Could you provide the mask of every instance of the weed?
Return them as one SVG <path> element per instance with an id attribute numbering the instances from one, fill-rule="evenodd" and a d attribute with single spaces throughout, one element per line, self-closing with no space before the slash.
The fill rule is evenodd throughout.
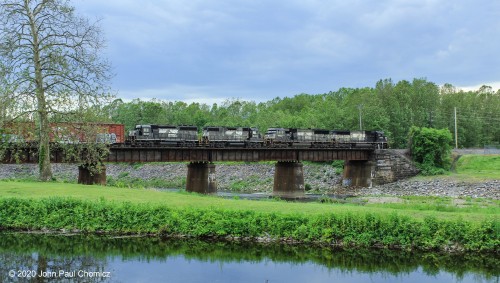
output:
<path id="1" fill-rule="evenodd" d="M 118 176 L 117 178 L 120 179 L 124 178 L 129 176 L 129 172 L 121 172 Z"/>
<path id="2" fill-rule="evenodd" d="M 311 185 L 307 183 L 305 185 L 305 191 L 309 191 L 313 189 Z"/>
<path id="3" fill-rule="evenodd" d="M 148 190 L 126 189 L 96 186 L 82 186 L 71 184 L 6 182 L 0 181 L 0 229 L 76 229 L 86 232 L 103 232 L 121 234 L 133 233 L 138 234 L 149 233 L 167 235 L 184 235 L 194 237 L 225 237 L 230 236 L 255 238 L 262 237 L 308 243 L 316 242 L 325 244 L 336 243 L 364 247 L 374 246 L 399 247 L 404 249 L 443 250 L 453 246 L 463 247 L 464 251 L 497 251 L 499 247 L 499 206 L 497 201 L 489 200 L 472 207 L 461 208 L 452 205 L 449 198 L 404 197 L 405 203 L 355 205 L 349 204 L 293 203 L 274 198 L 269 201 L 251 201 L 236 199 L 225 199 L 188 193 L 171 193 Z"/>
<path id="4" fill-rule="evenodd" d="M 335 168 L 336 175 L 337 174 L 341 174 L 343 173 L 344 165 L 344 161 L 342 160 L 336 160 L 334 161 L 333 161 L 331 165 Z"/>

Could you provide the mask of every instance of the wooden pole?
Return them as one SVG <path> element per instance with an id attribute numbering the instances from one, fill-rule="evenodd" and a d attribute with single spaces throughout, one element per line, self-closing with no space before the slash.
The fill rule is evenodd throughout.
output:
<path id="1" fill-rule="evenodd" d="M 455 149 L 459 148 L 458 147 L 457 130 L 457 109 L 458 108 L 454 107 L 454 115 L 455 121 L 454 119 L 455 128 L 454 126 L 455 130 Z"/>

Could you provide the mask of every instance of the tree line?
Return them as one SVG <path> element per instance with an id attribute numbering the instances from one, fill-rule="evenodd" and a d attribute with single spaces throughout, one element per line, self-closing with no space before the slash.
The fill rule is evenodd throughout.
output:
<path id="1" fill-rule="evenodd" d="M 256 126 L 262 131 L 274 126 L 287 127 L 361 130 L 383 130 L 389 139 L 390 145 L 394 148 L 406 148 L 408 143 L 408 134 L 411 126 L 443 129 L 447 129 L 454 134 L 455 128 L 455 107 L 457 119 L 458 146 L 462 148 L 479 147 L 500 142 L 500 90 L 495 91 L 488 85 L 474 91 L 463 91 L 449 84 L 440 86 L 425 79 L 417 78 L 410 82 L 405 80 L 394 83 L 391 79 L 379 80 L 374 87 L 356 88 L 343 88 L 323 94 L 299 94 L 292 97 L 276 98 L 260 103 L 238 99 L 229 99 L 220 104 L 187 103 L 180 101 L 171 102 L 158 100 L 145 101 L 137 99 L 128 102 L 118 99 L 102 108 L 103 118 L 113 122 L 125 124 L 126 129 L 131 129 L 138 124 L 161 124 L 206 126 L 210 125 L 239 126 Z"/>
<path id="2" fill-rule="evenodd" d="M 201 127 L 209 125 L 238 126 L 256 126 L 262 131 L 274 126 L 287 127 L 359 130 L 384 130 L 393 148 L 407 147 L 408 133 L 412 126 L 454 130 L 456 120 L 459 147 L 479 147 L 500 142 L 500 91 L 484 85 L 478 91 L 462 91 L 448 84 L 441 87 L 424 79 L 415 79 L 411 82 L 405 80 L 395 83 L 390 79 L 380 80 L 374 87 L 356 88 L 343 88 L 323 94 L 301 94 L 291 97 L 275 98 L 265 102 L 257 102 L 234 99 L 211 105 L 197 103 L 169 102 L 157 100 L 124 102 L 120 99 L 110 102 L 109 81 L 112 76 L 110 63 L 101 56 L 105 44 L 98 22 L 91 22 L 76 13 L 69 0 L 0 0 L 0 86 L 0 141 L 6 141 L 4 129 L 11 122 L 33 122 L 38 148 L 40 180 L 51 180 L 50 151 L 51 123 L 77 122 L 86 124 L 86 134 L 97 131 L 91 122 L 113 122 L 125 124 L 127 129 L 131 129 L 137 124 L 153 124 L 194 125 Z M 79 151 L 71 153 L 74 147 L 69 146 L 66 151 L 84 164 L 96 164 L 100 154 L 84 154 Z M 102 152 L 99 146 L 89 144 L 84 152 Z M 7 150 L 0 142 L 0 160 Z"/>

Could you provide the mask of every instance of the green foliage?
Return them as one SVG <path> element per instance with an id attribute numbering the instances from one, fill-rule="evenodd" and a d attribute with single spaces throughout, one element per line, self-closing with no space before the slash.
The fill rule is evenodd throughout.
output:
<path id="1" fill-rule="evenodd" d="M 100 232 L 115 234 L 160 234 L 166 236 L 176 236 L 180 235 L 204 238 L 247 237 L 251 239 L 262 238 L 274 241 L 284 241 L 369 247 L 373 246 L 396 247 L 407 249 L 457 249 L 469 251 L 497 251 L 500 244 L 499 236 L 498 201 L 480 202 L 470 199 L 464 201 L 469 207 L 459 207 L 442 198 L 404 198 L 411 204 L 367 204 L 362 206 L 346 203 L 292 203 L 281 201 L 251 201 L 221 198 L 182 193 L 169 193 L 140 189 L 124 189 L 95 186 L 81 186 L 70 184 L 44 183 L 30 184 L 19 182 L 2 182 L 0 189 L 0 229 L 22 229 L 77 230 L 91 233 Z M 72 196 L 61 199 L 60 195 Z"/>
<path id="2" fill-rule="evenodd" d="M 220 104 L 209 105 L 197 103 L 187 104 L 183 102 L 143 101 L 137 99 L 127 103 L 117 99 L 103 110 L 116 122 L 125 124 L 127 130 L 131 129 L 137 124 L 156 123 L 154 124 L 193 125 L 200 127 L 211 125 L 246 126 L 257 126 L 262 132 L 272 126 L 359 130 L 359 114 L 362 114 L 362 130 L 383 130 L 388 137 L 392 148 L 403 148 L 407 147 L 407 135 L 411 127 L 447 128 L 450 132 L 454 132 L 454 108 L 457 108 L 458 141 L 460 147 L 481 147 L 485 144 L 500 143 L 500 127 L 495 127 L 494 121 L 499 120 L 500 98 L 500 91 L 494 92 L 490 87 L 483 87 L 476 91 L 463 92 L 448 84 L 440 88 L 434 83 L 420 78 L 410 81 L 403 80 L 395 83 L 390 79 L 379 80 L 373 88 L 343 88 L 323 94 L 299 94 L 292 97 L 277 98 L 264 102 L 258 103 L 233 99 L 227 100 Z"/>
<path id="3" fill-rule="evenodd" d="M 371 213 L 385 215 L 396 212 L 420 219 L 429 216 L 454 220 L 460 218 L 466 221 L 475 221 L 487 219 L 493 214 L 500 214 L 500 207 L 498 202 L 482 200 L 481 202 L 476 201 L 472 202 L 478 206 L 493 209 L 492 213 L 483 209 L 476 211 L 472 211 L 462 206 L 458 206 L 450 213 L 443 213 L 435 207 L 452 204 L 443 202 L 442 198 L 433 198 L 425 197 L 419 198 L 409 203 L 405 200 L 404 204 L 394 208 L 393 204 L 381 203 L 377 204 L 367 203 L 361 206 L 356 203 L 356 199 L 343 205 L 324 205 L 317 203 L 298 203 L 281 201 L 276 203 L 278 199 L 266 201 L 250 201 L 244 200 L 236 202 L 218 197 L 212 197 L 183 192 L 173 193 L 147 189 L 131 189 L 106 186 L 93 186 L 54 182 L 46 183 L 23 181 L 0 181 L 0 198 L 6 198 L 13 197 L 33 199 L 66 196 L 76 199 L 94 201 L 104 199 L 109 201 L 157 204 L 167 204 L 171 207 L 183 209 L 187 206 L 201 208 L 222 207 L 233 210 L 249 210 L 270 213 L 292 213 L 299 212 L 309 216 L 333 213 L 339 214 L 348 213 L 358 214 Z M 416 206 L 420 204 L 432 204 L 427 206 Z M 415 215 L 415 210 L 419 211 Z"/>
<path id="4" fill-rule="evenodd" d="M 336 160 L 334 161 L 333 161 L 331 165 L 335 168 L 336 175 L 337 174 L 342 174 L 344 167 L 344 160 Z"/>
<path id="5" fill-rule="evenodd" d="M 369 207 L 379 207 L 392 208 L 401 211 L 425 211 L 450 212 L 450 213 L 455 212 L 463 214 L 469 213 L 480 213 L 484 215 L 491 215 L 493 216 L 500 213 L 500 200 L 476 198 L 459 198 L 437 197 L 433 197 L 409 196 L 401 197 L 402 202 L 384 203 L 375 203 L 365 204 Z"/>
<path id="6" fill-rule="evenodd" d="M 39 179 L 46 181 L 51 180 L 52 174 L 50 163 L 50 140 L 58 138 L 51 122 L 89 122 L 85 118 L 88 112 L 99 112 L 98 107 L 109 102 L 110 65 L 105 59 L 101 58 L 103 45 L 99 26 L 78 15 L 68 1 L 40 1 L 35 4 L 29 1 L 22 2 L 11 0 L 5 0 L 0 6 L 0 13 L 3 19 L 0 29 L 0 88 L 0 128 L 7 122 L 29 121 L 36 125 L 31 132 L 26 129 L 23 138 L 28 141 L 28 137 L 38 143 Z M 93 153 L 89 150 L 84 153 L 84 158 L 90 157 Z M 85 159 L 82 164 L 91 164 Z M 18 62 L 31 62 L 28 64 L 22 64 Z M 76 160 L 81 155 L 74 155 Z M 33 15 L 45 15 L 39 17 Z"/>
<path id="7" fill-rule="evenodd" d="M 306 182 L 304 189 L 306 190 L 304 191 L 309 191 L 313 189 L 312 185 L 311 185 L 307 183 Z"/>
<path id="8" fill-rule="evenodd" d="M 473 177 L 479 177 L 495 179 L 500 179 L 500 155 L 464 155 L 459 158 L 456 164 L 456 171 L 458 174 Z"/>
<path id="9" fill-rule="evenodd" d="M 257 175 L 249 175 L 244 179 L 236 178 L 236 180 L 232 181 L 229 185 L 228 189 L 231 191 L 238 192 L 252 192 L 254 188 L 263 186 L 267 183 L 272 182 L 267 178 L 262 178 L 261 176 Z"/>
<path id="10" fill-rule="evenodd" d="M 174 179 L 169 179 L 169 180 L 158 178 L 144 179 L 140 178 L 136 178 L 130 177 L 128 172 L 123 172 L 116 178 L 109 176 L 107 178 L 107 186 L 113 187 L 124 188 L 163 188 L 161 189 L 170 188 L 185 188 L 186 184 L 186 177 L 178 177 Z"/>
<path id="11" fill-rule="evenodd" d="M 449 169 L 450 164 L 450 157 L 452 137 L 450 132 L 446 129 L 437 130 L 439 129 L 411 127 L 409 134 L 409 144 L 410 150 L 413 160 L 419 164 L 419 167 L 424 175 L 433 175 L 442 174 Z"/>
<path id="12" fill-rule="evenodd" d="M 399 276 L 406 276 L 410 271 L 418 270 L 427 275 L 432 275 L 442 271 L 449 273 L 457 281 L 461 281 L 473 275 L 476 281 L 494 281 L 500 274 L 498 267 L 500 259 L 490 254 L 476 253 L 441 253 L 380 249 L 349 248 L 333 250 L 329 247 L 318 247 L 310 244 L 300 245 L 288 245 L 264 243 L 249 243 L 237 241 L 205 241 L 189 238 L 178 239 L 151 237 L 110 237 L 95 235 L 74 235 L 70 237 L 66 235 L 30 233 L 7 233 L 0 233 L 0 252 L 15 255 L 11 257 L 3 257 L 2 266 L 5 270 L 18 267 L 20 258 L 26 263 L 26 255 L 39 256 L 43 256 L 54 265 L 69 258 L 73 263 L 78 262 L 81 257 L 87 258 L 89 254 L 97 262 L 110 257 L 128 259 L 136 258 L 164 262 L 174 257 L 181 255 L 187 259 L 208 262 L 217 262 L 221 264 L 238 262 L 267 263 L 271 260 L 276 263 L 286 262 L 298 265 L 314 263 L 332 270 L 342 270 L 342 272 L 355 272 L 385 274 Z"/>
<path id="13" fill-rule="evenodd" d="M 500 247 L 500 224 L 497 218 L 475 222 L 467 222 L 462 219 L 444 220 L 429 216 L 421 220 L 397 213 L 392 213 L 387 215 L 370 213 L 329 213 L 310 215 L 299 213 L 282 213 L 231 209 L 220 207 L 201 208 L 193 206 L 186 206 L 182 208 L 174 208 L 166 204 L 115 202 L 100 200 L 88 201 L 57 197 L 40 199 L 0 198 L 0 229 L 43 229 L 56 230 L 63 229 L 87 232 L 102 232 L 114 234 L 160 234 L 164 236 L 177 236 L 181 235 L 199 238 L 223 238 L 230 237 L 267 238 L 268 240 L 332 244 L 343 246 L 369 247 L 373 246 L 396 247 L 404 249 L 429 250 L 439 250 L 456 248 L 467 251 L 497 251 Z"/>
<path id="14" fill-rule="evenodd" d="M 254 186 L 254 185 L 247 181 L 243 180 L 238 180 L 232 183 L 231 183 L 229 187 L 231 191 L 241 192 L 247 190 L 252 186 Z"/>

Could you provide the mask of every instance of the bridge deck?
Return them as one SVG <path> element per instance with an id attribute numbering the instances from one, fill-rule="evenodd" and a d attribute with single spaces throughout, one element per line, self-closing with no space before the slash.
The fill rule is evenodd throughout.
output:
<path id="1" fill-rule="evenodd" d="M 107 162 L 206 162 L 229 161 L 254 162 L 263 161 L 314 161 L 323 162 L 337 160 L 368 160 L 375 149 L 367 148 L 340 149 L 328 148 L 319 149 L 317 148 L 202 148 L 198 147 L 194 148 L 154 147 L 110 147 L 110 153 L 104 161 Z M 38 157 L 34 148 L 27 148 L 22 150 L 20 157 L 20 162 L 25 163 L 38 163 Z M 63 151 L 59 149 L 51 150 L 51 159 L 53 163 L 72 163 L 65 158 Z M 8 151 L 4 158 L 3 163 L 11 163 L 15 162 Z"/>
<path id="2" fill-rule="evenodd" d="M 111 150 L 107 160 L 109 162 L 182 162 L 186 161 L 197 162 L 238 161 L 248 162 L 267 161 L 321 161 L 344 160 L 368 160 L 371 150 L 354 149 L 311 149 L 307 148 L 297 149 L 293 148 L 279 149 L 257 149 L 235 148 L 222 148 L 218 149 L 208 148 L 115 148 Z"/>

